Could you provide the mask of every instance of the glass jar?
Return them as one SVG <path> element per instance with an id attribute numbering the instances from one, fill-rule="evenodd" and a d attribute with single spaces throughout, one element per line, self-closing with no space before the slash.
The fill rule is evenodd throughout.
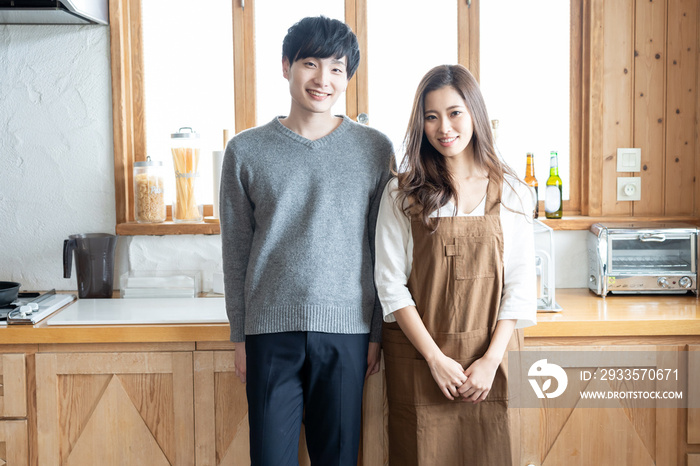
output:
<path id="1" fill-rule="evenodd" d="M 196 188 L 199 175 L 198 169 L 200 152 L 200 143 L 199 134 L 193 131 L 191 127 L 182 127 L 175 133 L 171 134 L 171 149 L 175 174 L 176 196 L 172 206 L 172 217 L 174 222 L 199 222 L 203 220 L 203 205 L 197 203 Z"/>
<path id="2" fill-rule="evenodd" d="M 133 167 L 134 197 L 134 209 L 135 220 L 139 223 L 160 223 L 166 221 L 166 207 L 164 199 L 164 188 L 163 165 L 162 161 L 152 161 L 149 155 L 146 161 L 134 162 Z"/>

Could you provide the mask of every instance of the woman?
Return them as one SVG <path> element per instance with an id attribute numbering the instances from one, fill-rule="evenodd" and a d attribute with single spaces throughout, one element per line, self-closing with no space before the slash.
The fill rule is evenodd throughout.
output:
<path id="1" fill-rule="evenodd" d="M 411 465 L 508 465 L 517 463 L 519 424 L 516 410 L 508 411 L 507 352 L 521 350 L 522 338 L 520 328 L 535 324 L 536 314 L 534 247 L 532 223 L 533 201 L 529 190 L 496 155 L 487 113 L 478 83 L 465 67 L 458 65 L 435 67 L 424 76 L 417 90 L 405 141 L 406 153 L 397 176 L 388 183 L 382 198 L 377 226 L 375 279 L 384 314 L 383 338 L 389 403 L 390 464 Z"/>

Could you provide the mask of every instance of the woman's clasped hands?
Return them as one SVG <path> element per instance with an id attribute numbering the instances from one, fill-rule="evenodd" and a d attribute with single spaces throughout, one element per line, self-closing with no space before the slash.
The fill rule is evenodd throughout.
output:
<path id="1" fill-rule="evenodd" d="M 475 403 L 483 401 L 487 396 L 491 388 L 499 362 L 486 357 L 475 360 L 465 371 L 460 363 L 441 353 L 429 365 L 432 376 L 445 397 L 451 400 L 458 399 Z"/>

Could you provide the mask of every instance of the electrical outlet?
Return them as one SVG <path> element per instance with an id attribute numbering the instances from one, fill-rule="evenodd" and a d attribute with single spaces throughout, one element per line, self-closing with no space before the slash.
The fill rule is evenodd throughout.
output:
<path id="1" fill-rule="evenodd" d="M 617 172 L 641 172 L 641 148 L 617 148 Z"/>
<path id="2" fill-rule="evenodd" d="M 637 201 L 641 200 L 641 177 L 617 177 L 617 201 Z"/>

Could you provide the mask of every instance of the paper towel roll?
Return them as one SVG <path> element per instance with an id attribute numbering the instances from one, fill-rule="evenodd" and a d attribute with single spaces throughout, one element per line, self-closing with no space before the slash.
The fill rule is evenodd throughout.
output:
<path id="1" fill-rule="evenodd" d="M 213 171 L 212 169 L 213 177 L 213 215 L 215 218 L 219 218 L 219 197 L 221 174 L 223 159 L 224 155 L 224 151 L 213 151 L 212 154 Z"/>

